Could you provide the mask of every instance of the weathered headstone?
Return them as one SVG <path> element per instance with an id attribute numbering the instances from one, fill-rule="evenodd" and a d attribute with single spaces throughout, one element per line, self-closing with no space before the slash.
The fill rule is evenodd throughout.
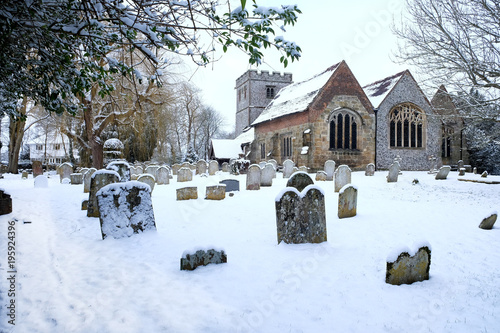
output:
<path id="1" fill-rule="evenodd" d="M 439 170 L 435 177 L 436 180 L 445 180 L 447 177 L 451 169 L 451 167 L 449 166 L 442 166 Z"/>
<path id="2" fill-rule="evenodd" d="M 93 174 L 97 171 L 95 168 L 90 168 L 84 175 L 83 179 L 84 185 L 84 193 L 88 193 L 90 192 L 91 182 L 91 178 Z"/>
<path id="3" fill-rule="evenodd" d="M 357 212 L 357 188 L 347 183 L 339 192 L 338 205 L 338 215 L 339 219 L 352 217 L 356 216 Z"/>
<path id="4" fill-rule="evenodd" d="M 313 185 L 309 186 L 301 193 L 295 188 L 287 188 L 275 198 L 278 244 L 282 241 L 288 244 L 313 243 L 320 243 L 327 240 L 326 220 L 324 195 L 322 191 Z"/>
<path id="5" fill-rule="evenodd" d="M 224 184 L 225 186 L 225 191 L 228 192 L 235 191 L 239 191 L 239 181 L 234 179 L 227 179 L 219 182 L 220 184 Z"/>
<path id="6" fill-rule="evenodd" d="M 223 250 L 219 251 L 212 249 L 207 250 L 198 250 L 194 253 L 185 252 L 182 257 L 180 261 L 180 270 L 189 270 L 191 271 L 201 266 L 205 266 L 209 264 L 218 264 L 227 263 L 227 256 Z"/>
<path id="7" fill-rule="evenodd" d="M 47 188 L 48 186 L 48 180 L 47 176 L 43 175 L 38 175 L 34 180 L 34 187 L 37 188 Z"/>
<path id="8" fill-rule="evenodd" d="M 79 185 L 83 183 L 83 175 L 80 173 L 72 173 L 70 176 L 70 180 L 72 185 Z"/>
<path id="9" fill-rule="evenodd" d="M 206 195 L 205 199 L 210 200 L 221 200 L 225 199 L 225 195 L 226 191 L 225 185 L 213 185 L 211 186 L 207 186 L 206 189 Z"/>
<path id="10" fill-rule="evenodd" d="M 230 172 L 230 170 L 229 163 L 227 162 L 223 162 L 222 165 L 222 172 Z"/>
<path id="11" fill-rule="evenodd" d="M 457 163 L 457 167 L 460 171 L 461 168 L 465 168 L 465 165 L 463 160 L 459 160 Z"/>
<path id="12" fill-rule="evenodd" d="M 183 182 L 192 181 L 193 174 L 190 168 L 183 167 L 179 169 L 177 173 L 177 182 Z"/>
<path id="13" fill-rule="evenodd" d="M 64 162 L 66 163 L 62 163 L 59 167 L 60 182 L 62 183 L 62 180 L 65 178 L 70 179 L 70 176 L 73 172 L 73 166 L 68 162 Z"/>
<path id="14" fill-rule="evenodd" d="M 292 175 L 294 166 L 294 162 L 288 159 L 283 162 L 283 178 L 288 178 Z"/>
<path id="15" fill-rule="evenodd" d="M 328 176 L 327 177 L 327 173 L 324 171 L 318 171 L 316 174 L 315 180 L 318 181 L 326 181 Z"/>
<path id="16" fill-rule="evenodd" d="M 149 185 L 151 190 L 151 194 L 154 189 L 156 181 L 153 175 L 149 174 L 145 173 L 147 174 L 143 174 L 138 177 L 137 180 L 139 182 L 145 183 Z"/>
<path id="17" fill-rule="evenodd" d="M 150 165 L 146 167 L 144 172 L 145 174 L 149 174 L 153 176 L 156 182 L 157 176 L 157 172 L 160 166 L 158 165 Z"/>
<path id="18" fill-rule="evenodd" d="M 459 171 L 459 176 L 465 176 L 466 170 L 465 168 L 460 168 Z"/>
<path id="19" fill-rule="evenodd" d="M 278 170 L 278 164 L 276 160 L 275 159 L 271 159 L 266 163 L 268 163 L 272 164 L 275 170 Z"/>
<path id="20" fill-rule="evenodd" d="M 168 168 L 164 166 L 162 166 L 158 168 L 157 173 L 156 183 L 159 185 L 168 185 L 170 177 L 169 178 L 170 173 Z"/>
<path id="21" fill-rule="evenodd" d="M 81 206 L 81 210 L 87 210 L 88 208 L 88 199 L 84 199 L 83 201 L 82 199 Z"/>
<path id="22" fill-rule="evenodd" d="M 260 186 L 272 186 L 273 179 L 275 176 L 275 170 L 272 164 L 268 163 L 267 163 L 261 171 L 261 177 Z"/>
<path id="23" fill-rule="evenodd" d="M 261 173 L 261 169 L 259 165 L 255 164 L 252 164 L 248 169 L 247 175 L 246 178 L 246 189 L 249 190 L 260 190 Z"/>
<path id="24" fill-rule="evenodd" d="M 196 175 L 198 175 L 202 174 L 207 173 L 207 163 L 204 159 L 197 161 L 196 166 Z"/>
<path id="25" fill-rule="evenodd" d="M 25 180 L 26 179 L 28 179 L 29 175 L 30 174 L 26 171 L 22 171 L 21 178 Z"/>
<path id="26" fill-rule="evenodd" d="M 219 171 L 219 165 L 217 161 L 213 160 L 209 162 L 208 171 L 209 175 L 215 175 L 216 172 Z"/>
<path id="27" fill-rule="evenodd" d="M 4 215 L 9 214 L 12 212 L 12 200 L 10 195 L 6 193 L 2 190 L 0 190 L 0 215 Z"/>
<path id="28" fill-rule="evenodd" d="M 497 219 L 497 215 L 498 214 L 494 213 L 493 214 L 486 218 L 480 223 L 479 228 L 486 230 L 491 230 L 493 227 Z"/>
<path id="29" fill-rule="evenodd" d="M 399 163 L 393 163 L 389 168 L 389 170 L 387 178 L 387 182 L 396 182 L 398 181 L 399 169 Z"/>
<path id="30" fill-rule="evenodd" d="M 180 164 L 173 164 L 172 167 L 172 173 L 173 175 L 177 175 L 178 170 L 182 167 L 181 166 Z"/>
<path id="31" fill-rule="evenodd" d="M 334 185 L 334 190 L 335 192 L 339 192 L 341 188 L 345 186 L 346 185 L 351 183 L 351 169 L 346 165 L 340 165 L 336 170 L 334 176 L 335 180 Z"/>
<path id="32" fill-rule="evenodd" d="M 387 260 L 386 275 L 386 283 L 394 285 L 409 284 L 416 282 L 427 280 L 429 279 L 429 275 L 431 260 L 431 249 L 429 245 L 418 247 L 418 250 L 413 254 L 408 248 L 398 254 L 394 253 L 388 256 Z"/>
<path id="33" fill-rule="evenodd" d="M 488 174 L 487 170 L 486 172 L 485 170 L 481 175 L 482 178 L 487 178 Z"/>
<path id="34" fill-rule="evenodd" d="M 365 174 L 365 176 L 374 176 L 375 170 L 375 165 L 373 163 L 369 163 L 366 167 Z"/>
<path id="35" fill-rule="evenodd" d="M 300 171 L 298 167 L 294 166 L 292 169 L 292 175 L 295 173 Z"/>
<path id="36" fill-rule="evenodd" d="M 33 161 L 32 166 L 33 174 L 33 178 L 35 178 L 40 175 L 43 175 L 43 171 L 42 162 L 40 161 Z"/>
<path id="37" fill-rule="evenodd" d="M 125 161 L 111 161 L 106 167 L 107 170 L 112 170 L 117 172 L 119 173 L 121 182 L 125 182 L 130 181 L 131 177 L 131 170 L 129 163 Z"/>
<path id="38" fill-rule="evenodd" d="M 306 166 L 300 166 L 298 171 L 307 173 L 309 172 L 309 168 Z"/>
<path id="39" fill-rule="evenodd" d="M 179 201 L 184 200 L 197 199 L 198 197 L 197 187 L 183 187 L 185 188 L 180 188 L 176 190 L 176 199 Z"/>
<path id="40" fill-rule="evenodd" d="M 286 187 L 292 187 L 296 189 L 300 192 L 304 190 L 307 186 L 315 184 L 314 183 L 312 179 L 307 173 L 303 172 L 295 172 L 290 178 L 287 182 Z"/>
<path id="41" fill-rule="evenodd" d="M 327 176 L 326 180 L 329 181 L 333 181 L 335 169 L 336 164 L 335 163 L 333 160 L 327 160 L 324 165 L 324 170 Z"/>
<path id="42" fill-rule="evenodd" d="M 99 209 L 96 195 L 99 190 L 105 186 L 110 184 L 119 182 L 120 178 L 119 174 L 115 171 L 103 169 L 94 172 L 91 177 L 91 183 L 90 187 L 87 213 L 87 217 L 99 217 Z"/>
<path id="43" fill-rule="evenodd" d="M 143 183 L 136 181 L 128 181 L 130 182 L 111 184 L 106 186 L 99 190 L 97 194 L 97 199 L 99 207 L 99 215 L 103 240 L 108 237 L 118 238 L 129 237 L 135 233 L 136 234 L 149 230 L 156 230 L 154 214 L 152 204 L 150 187 Z"/>
<path id="44" fill-rule="evenodd" d="M 473 170 L 473 174 L 477 174 L 478 172 L 477 167 L 474 167 Z"/>

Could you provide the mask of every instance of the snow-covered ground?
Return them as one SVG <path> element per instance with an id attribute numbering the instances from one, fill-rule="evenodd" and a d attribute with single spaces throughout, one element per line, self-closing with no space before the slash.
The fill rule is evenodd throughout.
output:
<path id="1" fill-rule="evenodd" d="M 152 195 L 158 232 L 148 232 L 125 239 L 101 239 L 99 219 L 86 217 L 79 205 L 84 198 L 83 185 L 62 185 L 57 176 L 51 176 L 48 188 L 34 188 L 33 179 L 21 180 L 21 176 L 6 174 L 0 185 L 13 199 L 13 214 L 0 216 L 2 311 L 0 328 L 7 332 L 292 332 L 497 332 L 500 327 L 500 226 L 488 231 L 477 228 L 482 219 L 500 208 L 500 186 L 457 181 L 458 175 L 454 172 L 443 182 L 424 172 L 404 172 L 397 183 L 386 183 L 387 172 L 377 172 L 373 178 L 356 171 L 351 180 L 358 189 L 358 216 L 340 221 L 337 216 L 338 194 L 334 193 L 332 182 L 314 182 L 325 190 L 328 241 L 320 244 L 286 245 L 277 243 L 274 198 L 287 183 L 279 174 L 272 187 L 254 191 L 245 191 L 245 176 L 239 176 L 241 191 L 221 201 L 203 201 L 205 186 L 231 176 L 224 174 L 203 178 L 195 176 L 193 182 L 156 186 Z M 386 258 L 395 249 L 428 240 L 432 247 L 430 280 L 409 285 L 396 286 L 385 284 Z M 8 325 L 5 304 L 11 300 L 7 295 L 7 222 L 16 219 L 16 326 Z M 180 259 L 185 250 L 205 246 L 224 248 L 229 263 L 198 268 L 194 271 L 179 271 Z M 175 200 L 175 188 L 198 185 L 200 199 L 181 202 Z M 412 186 L 415 177 L 420 182 Z"/>

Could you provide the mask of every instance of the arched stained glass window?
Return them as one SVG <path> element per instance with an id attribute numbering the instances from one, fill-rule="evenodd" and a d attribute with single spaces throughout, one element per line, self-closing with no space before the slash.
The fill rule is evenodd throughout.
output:
<path id="1" fill-rule="evenodd" d="M 358 149 L 358 130 L 360 121 L 359 117 L 355 115 L 350 111 L 344 109 L 332 113 L 329 118 L 330 142 L 330 149 L 346 149 L 353 150 Z"/>
<path id="2" fill-rule="evenodd" d="M 422 148 L 424 145 L 424 140 L 425 136 L 423 131 L 425 127 L 425 117 L 424 113 L 412 104 L 406 103 L 396 106 L 389 114 L 389 143 L 391 148 Z"/>

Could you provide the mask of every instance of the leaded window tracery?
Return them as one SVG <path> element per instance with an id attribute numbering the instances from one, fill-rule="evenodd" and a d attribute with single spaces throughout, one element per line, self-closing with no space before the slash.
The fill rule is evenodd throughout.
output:
<path id="1" fill-rule="evenodd" d="M 389 139 L 391 148 L 421 148 L 424 146 L 425 136 L 424 130 L 425 126 L 425 114 L 413 104 L 405 103 L 397 106 L 389 113 Z"/>

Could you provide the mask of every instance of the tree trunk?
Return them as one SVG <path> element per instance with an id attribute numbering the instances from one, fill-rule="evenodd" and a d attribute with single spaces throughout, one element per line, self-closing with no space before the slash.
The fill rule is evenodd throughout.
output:
<path id="1" fill-rule="evenodd" d="M 84 119 L 88 143 L 90 147 L 92 156 L 92 167 L 99 169 L 103 168 L 103 144 L 101 140 L 97 135 L 94 130 L 93 116 L 92 111 L 92 106 L 91 102 L 86 99 L 82 99 L 84 106 Z"/>
<path id="2" fill-rule="evenodd" d="M 18 173 L 18 165 L 20 149 L 23 141 L 25 121 L 23 120 L 16 120 L 11 118 L 10 122 L 9 131 L 9 138 L 10 136 L 9 145 L 8 157 L 9 161 L 8 168 L 8 172 L 16 174 Z M 22 115 L 26 115 L 28 103 L 28 100 L 25 96 L 23 99 L 22 106 L 19 112 Z"/>

